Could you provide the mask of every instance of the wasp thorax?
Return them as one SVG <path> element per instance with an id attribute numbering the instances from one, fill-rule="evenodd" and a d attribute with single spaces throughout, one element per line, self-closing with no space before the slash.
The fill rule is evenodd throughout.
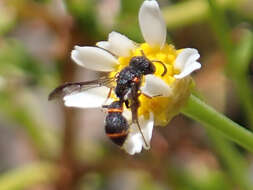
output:
<path id="1" fill-rule="evenodd" d="M 151 74 L 155 73 L 155 67 L 151 61 L 144 56 L 135 56 L 137 57 L 133 57 L 130 61 L 130 66 L 136 69 L 140 72 L 142 73 L 140 74 L 148 75 L 146 74 Z"/>

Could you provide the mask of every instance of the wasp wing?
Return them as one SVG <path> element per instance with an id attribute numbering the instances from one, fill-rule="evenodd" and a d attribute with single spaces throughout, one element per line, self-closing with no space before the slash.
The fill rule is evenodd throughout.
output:
<path id="1" fill-rule="evenodd" d="M 48 100 L 52 100 L 58 98 L 63 98 L 63 97 L 68 95 L 80 93 L 87 90 L 98 87 L 105 86 L 109 88 L 114 88 L 114 86 L 115 78 L 109 78 L 103 77 L 101 78 L 96 80 L 81 82 L 66 83 L 58 87 L 52 91 L 49 95 Z"/>

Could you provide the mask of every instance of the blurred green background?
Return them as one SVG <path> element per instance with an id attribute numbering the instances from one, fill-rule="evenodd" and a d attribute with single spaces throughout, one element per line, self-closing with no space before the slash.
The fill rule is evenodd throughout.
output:
<path id="1" fill-rule="evenodd" d="M 138 25 L 137 15 L 142 0 L 0 0 L 0 190 L 126 190 L 253 190 L 253 157 L 249 152 L 224 139 L 217 131 L 206 130 L 197 123 L 181 115 L 177 116 L 166 128 L 155 128 L 150 151 L 143 151 L 140 155 L 129 156 L 109 141 L 104 132 L 104 114 L 99 110 L 86 110 L 66 108 L 61 101 L 48 102 L 47 97 L 50 91 L 64 82 L 90 80 L 98 78 L 99 74 L 77 66 L 70 59 L 70 53 L 74 45 L 93 45 L 98 41 L 107 39 L 107 34 L 113 30 L 123 33 L 133 40 L 139 42 L 143 41 Z M 253 126 L 253 96 L 252 92 L 253 70 L 252 58 L 253 54 L 253 37 L 252 33 L 253 15 L 253 0 L 158 0 L 168 27 L 168 42 L 173 44 L 178 48 L 193 47 L 198 49 L 201 55 L 202 69 L 193 75 L 196 85 L 194 93 L 235 121 L 251 130 Z"/>

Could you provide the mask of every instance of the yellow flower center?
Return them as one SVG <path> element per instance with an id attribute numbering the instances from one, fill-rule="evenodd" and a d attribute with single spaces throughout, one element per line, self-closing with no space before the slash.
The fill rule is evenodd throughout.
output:
<path id="1" fill-rule="evenodd" d="M 157 60 L 161 61 L 165 65 L 167 69 L 167 73 L 163 76 L 161 76 L 164 71 L 164 67 L 160 63 L 154 62 L 152 63 L 156 66 L 156 71 L 154 75 L 160 78 L 171 87 L 173 87 L 177 91 L 185 93 L 188 92 L 184 89 L 182 89 L 182 85 L 175 85 L 177 80 L 172 76 L 180 72 L 174 68 L 174 62 L 180 51 L 175 49 L 173 45 L 165 44 L 163 48 L 157 47 L 150 47 L 147 43 L 143 43 L 135 49 L 131 51 L 130 56 L 126 57 L 119 57 L 118 60 L 120 64 L 117 67 L 114 71 L 110 73 L 110 77 L 114 77 L 118 73 L 124 68 L 129 65 L 131 58 L 135 56 L 142 56 L 142 50 L 146 57 L 150 60 Z M 178 113 L 181 104 L 178 99 L 180 95 L 175 98 L 173 95 L 170 97 L 156 97 L 150 98 L 142 94 L 139 96 L 140 106 L 138 112 L 138 116 L 144 115 L 145 118 L 148 118 L 150 112 L 153 112 L 155 119 L 155 124 L 163 126 L 167 124 L 174 115 Z M 190 82 L 185 82 L 189 86 Z"/>

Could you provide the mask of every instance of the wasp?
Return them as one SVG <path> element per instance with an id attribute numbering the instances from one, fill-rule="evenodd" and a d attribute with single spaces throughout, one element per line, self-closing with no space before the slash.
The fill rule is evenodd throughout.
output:
<path id="1" fill-rule="evenodd" d="M 142 56 L 136 56 L 131 58 L 128 65 L 118 73 L 115 77 L 111 78 L 104 77 L 97 80 L 82 82 L 67 83 L 60 86 L 51 92 L 49 96 L 49 100 L 61 97 L 75 93 L 79 93 L 89 89 L 104 86 L 109 87 L 110 91 L 108 95 L 108 99 L 110 96 L 113 88 L 118 100 L 113 102 L 109 105 L 107 105 L 101 107 L 106 108 L 108 113 L 105 120 L 105 130 L 108 137 L 116 144 L 120 146 L 124 144 L 126 138 L 129 132 L 129 125 L 126 119 L 122 114 L 123 110 L 123 105 L 130 109 L 132 114 L 132 123 L 136 124 L 143 138 L 145 144 L 148 146 L 138 121 L 138 109 L 140 105 L 139 98 L 137 98 L 141 95 L 140 88 L 144 75 L 154 74 L 156 70 L 155 66 L 152 62 L 157 62 L 163 65 L 164 70 L 161 76 L 165 76 L 167 69 L 163 63 L 163 62 L 156 60 L 149 60 L 145 55 L 141 50 Z"/>

